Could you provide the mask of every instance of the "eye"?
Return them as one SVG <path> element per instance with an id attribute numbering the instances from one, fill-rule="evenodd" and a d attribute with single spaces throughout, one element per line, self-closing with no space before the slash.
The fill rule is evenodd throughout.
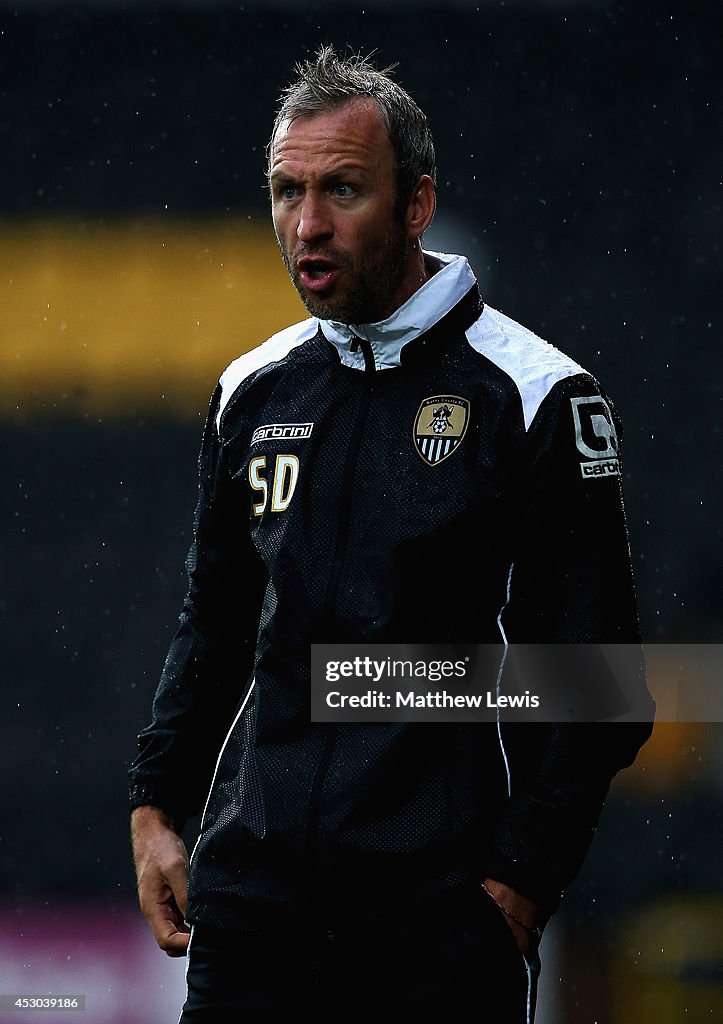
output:
<path id="1" fill-rule="evenodd" d="M 299 194 L 299 186 L 292 181 L 279 181 L 272 182 L 272 193 L 274 201 L 281 202 L 287 202 L 295 200 Z"/>
<path id="2" fill-rule="evenodd" d="M 351 184 L 340 182 L 333 185 L 333 191 L 335 195 L 344 198 L 350 197 L 356 194 L 356 190 Z"/>

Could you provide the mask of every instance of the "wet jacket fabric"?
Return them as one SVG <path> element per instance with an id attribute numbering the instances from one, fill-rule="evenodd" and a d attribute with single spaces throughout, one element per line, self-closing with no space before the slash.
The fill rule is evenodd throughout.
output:
<path id="1" fill-rule="evenodd" d="M 263 927 L 298 922 L 325 906 L 357 915 L 418 902 L 490 874 L 553 911 L 583 861 L 613 775 L 632 761 L 651 730 L 648 724 L 313 723 L 309 708 L 309 651 L 313 642 L 462 644 L 537 643 L 638 643 L 639 632 L 621 489 L 618 415 L 595 379 L 562 352 L 482 301 L 474 275 L 464 257 L 427 254 L 437 272 L 386 322 L 355 327 L 312 318 L 289 328 L 232 362 L 213 393 L 199 460 L 200 480 L 193 546 L 187 560 L 189 589 L 130 776 L 131 805 L 152 804 L 169 811 L 178 826 L 201 812 L 200 836 L 191 857 L 188 920 L 218 926 Z"/>

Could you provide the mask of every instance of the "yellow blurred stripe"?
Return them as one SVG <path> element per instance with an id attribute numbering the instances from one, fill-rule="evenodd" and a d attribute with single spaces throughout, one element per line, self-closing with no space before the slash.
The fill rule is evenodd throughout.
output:
<path id="1" fill-rule="evenodd" d="M 284 270 L 268 217 L 227 220 L 121 220 L 106 222 L 63 220 L 0 223 L 0 415 L 16 417 L 66 411 L 121 413 L 142 411 L 194 416 L 204 409 L 220 373 L 235 356 L 260 343 L 274 332 L 308 316 Z"/>

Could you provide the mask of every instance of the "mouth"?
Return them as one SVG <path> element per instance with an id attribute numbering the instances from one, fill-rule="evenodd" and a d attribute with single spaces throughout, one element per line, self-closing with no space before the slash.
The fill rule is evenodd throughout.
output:
<path id="1" fill-rule="evenodd" d="M 334 284 L 340 273 L 340 268 L 330 261 L 321 257 L 304 257 L 297 262 L 298 278 L 299 282 L 305 289 L 315 292 L 322 292 L 327 290 Z"/>

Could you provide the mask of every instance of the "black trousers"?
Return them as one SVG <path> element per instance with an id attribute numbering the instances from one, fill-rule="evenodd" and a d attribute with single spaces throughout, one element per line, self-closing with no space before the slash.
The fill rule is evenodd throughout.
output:
<path id="1" fill-rule="evenodd" d="M 276 932 L 227 930 L 197 924 L 193 929 L 187 963 L 187 998 L 178 1024 L 245 1024 L 249 1021 L 289 1021 L 295 1013 L 308 1012 L 313 1022 L 400 1021 L 407 1013 L 419 1020 L 436 1020 L 451 1013 L 477 1024 L 533 1024 L 539 965 L 537 950 L 525 961 L 501 912 L 479 886 L 439 898 L 397 920 L 329 927 L 324 922 L 299 930 Z"/>

